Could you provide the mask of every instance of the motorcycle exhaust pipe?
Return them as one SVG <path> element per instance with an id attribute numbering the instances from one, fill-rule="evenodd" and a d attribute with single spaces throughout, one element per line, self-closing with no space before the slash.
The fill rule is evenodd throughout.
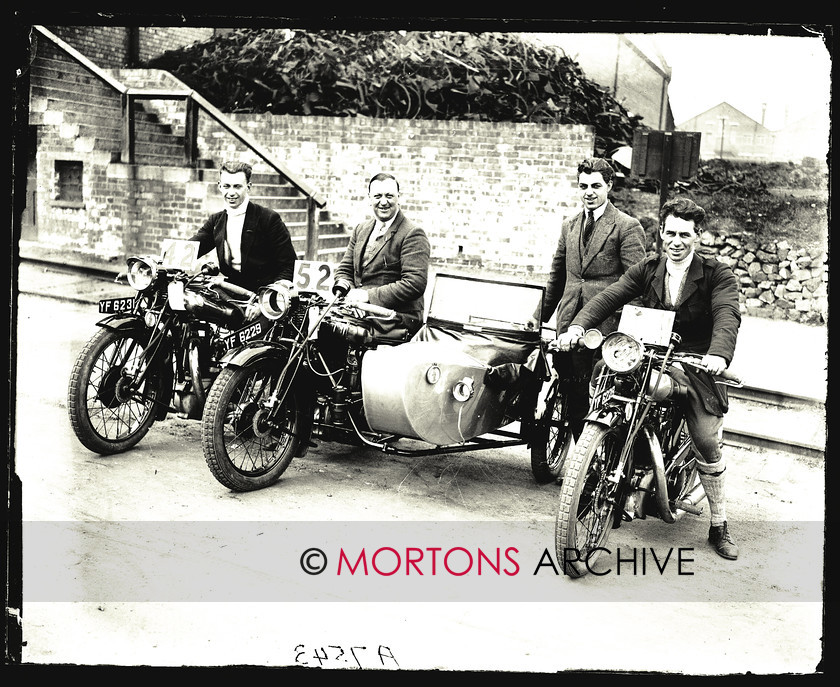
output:
<path id="1" fill-rule="evenodd" d="M 676 519 L 674 513 L 671 509 L 668 498 L 667 481 L 664 466 L 664 459 L 659 441 L 650 428 L 646 427 L 642 431 L 648 444 L 653 465 L 655 487 L 654 491 L 656 503 L 661 519 L 670 524 L 674 523 Z"/>

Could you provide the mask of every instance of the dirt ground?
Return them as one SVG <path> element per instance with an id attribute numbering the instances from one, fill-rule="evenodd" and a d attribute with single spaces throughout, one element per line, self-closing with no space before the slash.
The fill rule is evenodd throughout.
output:
<path id="1" fill-rule="evenodd" d="M 687 674 L 814 673 L 822 657 L 824 463 L 764 449 L 727 448 L 730 467 L 728 515 L 742 555 L 737 561 L 723 561 L 706 545 L 707 516 L 686 516 L 673 525 L 640 519 L 613 531 L 608 545 L 612 552 L 599 572 L 574 581 L 550 568 L 559 486 L 534 483 L 525 447 L 422 457 L 398 456 L 326 443 L 293 461 L 280 483 L 258 492 L 238 495 L 216 482 L 203 460 L 198 423 L 174 419 L 158 424 L 136 448 L 118 456 L 97 456 L 82 448 L 68 427 L 64 397 L 69 367 L 97 317 L 89 308 L 22 298 L 19 338 L 15 465 L 24 487 L 24 662 L 34 665 L 270 666 L 282 667 L 550 672 L 585 670 L 678 672 Z M 353 563 L 364 549 L 370 557 L 369 575 L 335 574 L 342 550 Z M 306 574 L 302 553 L 317 547 L 331 561 L 323 575 Z M 472 564 L 481 548 L 491 559 L 481 576 Z M 671 551 L 665 573 L 653 569 L 653 554 L 660 561 Z M 500 572 L 492 570 L 492 552 L 502 551 Z M 382 550 L 377 573 L 371 552 Z M 685 569 L 676 566 L 682 548 Z M 433 570 L 432 549 L 440 551 Z M 442 554 L 458 549 L 447 562 Z"/>

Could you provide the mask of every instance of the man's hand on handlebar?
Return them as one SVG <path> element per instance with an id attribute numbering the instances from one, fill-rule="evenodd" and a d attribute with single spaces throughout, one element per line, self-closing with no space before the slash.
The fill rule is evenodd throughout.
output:
<path id="1" fill-rule="evenodd" d="M 702 357 L 701 362 L 705 369 L 712 375 L 721 375 L 728 367 L 727 362 L 725 359 L 719 356 L 706 354 Z"/>
<path id="2" fill-rule="evenodd" d="M 248 303 L 245 309 L 245 322 L 250 322 L 256 319 L 260 315 L 260 310 L 257 302 L 253 301 Z"/>
<path id="3" fill-rule="evenodd" d="M 581 347 L 584 334 L 583 328 L 577 325 L 571 325 L 566 332 L 560 334 L 558 338 L 548 344 L 549 351 L 560 351 L 565 352 Z"/>
<path id="4" fill-rule="evenodd" d="M 350 289 L 345 298 L 346 303 L 365 303 L 369 302 L 368 292 L 365 289 L 353 288 Z"/>

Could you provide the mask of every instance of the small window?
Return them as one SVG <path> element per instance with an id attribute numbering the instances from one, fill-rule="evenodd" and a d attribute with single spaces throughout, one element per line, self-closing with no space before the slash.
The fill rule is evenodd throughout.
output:
<path id="1" fill-rule="evenodd" d="M 83 203 L 83 163 L 79 161 L 59 161 L 55 161 L 56 183 L 56 200 L 63 202 L 78 203 Z"/>

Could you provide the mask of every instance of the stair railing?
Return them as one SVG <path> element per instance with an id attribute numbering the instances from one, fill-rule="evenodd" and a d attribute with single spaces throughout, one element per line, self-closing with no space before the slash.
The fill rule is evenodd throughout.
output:
<path id="1" fill-rule="evenodd" d="M 307 224 L 305 250 L 305 260 L 317 259 L 319 230 L 318 223 L 318 209 L 327 205 L 323 195 L 272 155 L 269 151 L 222 112 L 194 90 L 142 89 L 128 87 L 96 65 L 76 49 L 42 26 L 33 26 L 36 30 L 110 87 L 120 93 L 122 115 L 120 160 L 134 165 L 136 153 L 136 135 L 135 104 L 142 100 L 166 100 L 185 101 L 184 164 L 193 168 L 197 166 L 198 156 L 198 129 L 199 115 L 202 111 L 250 149 L 268 165 L 288 181 L 307 199 Z"/>

